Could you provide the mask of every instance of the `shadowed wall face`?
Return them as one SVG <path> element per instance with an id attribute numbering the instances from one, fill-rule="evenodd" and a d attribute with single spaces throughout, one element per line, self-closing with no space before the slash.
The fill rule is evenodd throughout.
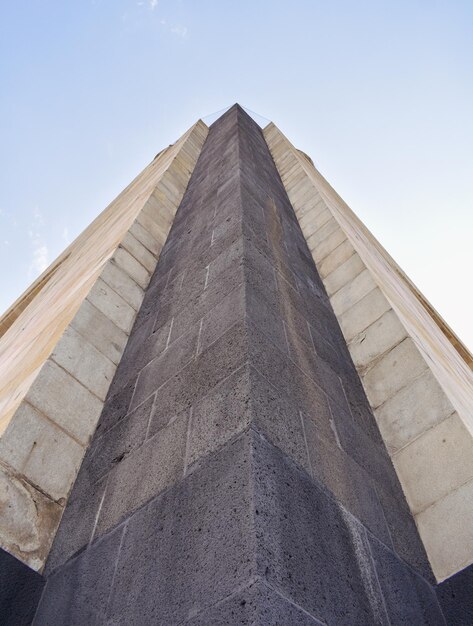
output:
<path id="1" fill-rule="evenodd" d="M 443 619 L 430 583 L 431 574 L 413 522 L 312 259 L 259 127 L 238 107 L 234 107 L 211 127 L 110 390 L 102 417 L 66 509 L 47 567 L 47 581 L 35 624 L 268 624 L 443 624 Z"/>

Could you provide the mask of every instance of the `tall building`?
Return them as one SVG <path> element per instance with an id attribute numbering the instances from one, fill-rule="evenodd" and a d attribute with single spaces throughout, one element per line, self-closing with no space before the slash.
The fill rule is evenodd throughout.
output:
<path id="1" fill-rule="evenodd" d="M 471 355 L 410 281 L 303 154 L 271 123 L 262 129 L 236 104 L 208 128 L 201 120 L 153 161 L 0 319 L 0 465 L 1 619 L 9 624 L 62 625 L 170 625 L 473 624 L 473 437 L 473 380 Z"/>

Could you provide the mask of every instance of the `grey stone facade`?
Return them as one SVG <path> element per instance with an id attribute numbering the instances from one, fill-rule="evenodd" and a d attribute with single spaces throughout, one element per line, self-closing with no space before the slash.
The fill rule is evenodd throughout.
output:
<path id="1" fill-rule="evenodd" d="M 444 624 L 423 547 L 336 320 L 301 231 L 259 127 L 236 105 L 212 126 L 178 212 L 111 387 L 94 439 L 87 453 L 68 504 L 46 568 L 46 586 L 34 621 L 35 625 L 124 625 L 317 624 Z"/>

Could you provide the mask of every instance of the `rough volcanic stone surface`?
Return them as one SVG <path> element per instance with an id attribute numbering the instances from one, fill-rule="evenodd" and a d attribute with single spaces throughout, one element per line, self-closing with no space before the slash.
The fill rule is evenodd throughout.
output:
<path id="1" fill-rule="evenodd" d="M 430 583 L 430 571 L 414 524 L 311 255 L 259 127 L 236 105 L 211 127 L 140 310 L 60 526 L 46 570 L 48 580 L 34 624 L 178 625 L 249 624 L 259 625 L 366 624 L 443 624 L 443 618 Z"/>
<path id="2" fill-rule="evenodd" d="M 473 625 L 473 566 L 472 564 L 437 586 L 437 595 L 445 616 L 448 626 L 462 625 L 467 626 Z"/>
<path id="3" fill-rule="evenodd" d="M 43 577 L 18 560 L 7 552 L 0 548 L 0 623 L 6 626 L 29 626 L 33 619 L 45 582 Z"/>

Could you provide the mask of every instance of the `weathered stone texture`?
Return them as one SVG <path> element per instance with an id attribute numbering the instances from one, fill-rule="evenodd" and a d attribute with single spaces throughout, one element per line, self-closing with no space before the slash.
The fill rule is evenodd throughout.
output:
<path id="1" fill-rule="evenodd" d="M 306 243 L 259 128 L 239 107 L 234 107 L 211 128 L 148 289 L 106 401 L 92 445 L 87 452 L 47 564 L 48 582 L 34 623 L 131 625 L 218 624 L 443 624 L 443 618 L 430 585 L 430 569 L 394 471 Z"/>

